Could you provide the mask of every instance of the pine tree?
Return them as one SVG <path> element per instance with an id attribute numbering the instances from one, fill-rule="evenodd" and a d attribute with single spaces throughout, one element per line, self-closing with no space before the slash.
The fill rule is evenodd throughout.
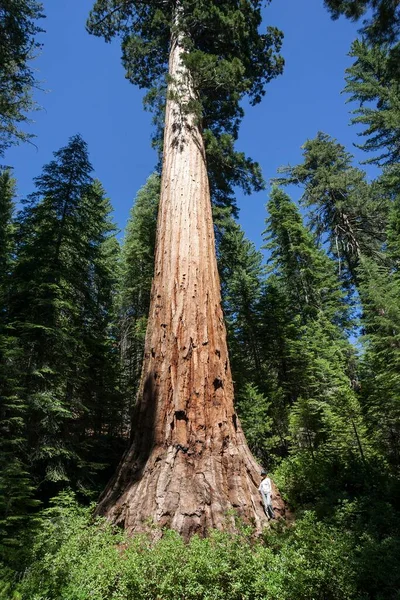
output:
<path id="1" fill-rule="evenodd" d="M 286 313 L 284 319 L 288 336 L 285 341 L 285 375 L 282 379 L 282 389 L 285 394 L 285 405 L 289 408 L 287 424 L 290 442 L 290 458 L 285 461 L 282 467 L 290 481 L 289 486 L 296 501 L 306 502 L 309 494 L 315 499 L 326 488 L 333 492 L 345 479 L 348 467 L 362 469 L 365 461 L 365 430 L 358 401 L 353 388 L 357 382 L 352 372 L 354 360 L 353 352 L 342 331 L 349 323 L 349 310 L 337 279 L 333 262 L 316 244 L 310 232 L 306 229 L 296 206 L 282 190 L 274 188 L 268 206 L 268 246 L 271 251 L 271 266 L 275 277 L 280 281 L 285 298 Z M 293 485 L 293 469 L 297 470 L 296 481 Z M 324 480 L 329 471 L 331 482 Z"/>
<path id="2" fill-rule="evenodd" d="M 13 280 L 12 314 L 14 325 L 23 345 L 24 355 L 26 401 L 29 406 L 29 445 L 31 449 L 32 469 L 38 481 L 67 481 L 66 465 L 73 460 L 74 451 L 66 444 L 65 434 L 73 409 L 70 402 L 72 380 L 75 375 L 70 359 L 77 354 L 77 330 L 74 326 L 79 311 L 74 294 L 77 275 L 82 283 L 81 252 L 86 233 L 74 226 L 80 221 L 79 208 L 84 194 L 89 190 L 91 166 L 88 160 L 86 146 L 80 136 L 74 136 L 68 146 L 55 153 L 55 159 L 45 166 L 42 175 L 35 180 L 37 191 L 29 197 L 19 217 L 18 248 L 18 259 Z"/>
<path id="3" fill-rule="evenodd" d="M 221 287 L 222 299 L 227 328 L 227 335 L 235 392 L 235 403 L 250 449 L 265 468 L 271 468 L 274 463 L 274 455 L 284 452 L 285 441 L 282 426 L 285 410 L 281 403 L 282 395 L 277 380 L 276 360 L 279 360 L 276 353 L 279 342 L 276 336 L 282 324 L 279 319 L 280 305 L 274 305 L 269 294 L 272 286 L 264 282 L 265 268 L 262 262 L 262 255 L 246 237 L 241 228 L 233 218 L 230 210 L 220 210 L 214 209 L 215 216 L 218 266 L 221 279 Z"/>
<path id="4" fill-rule="evenodd" d="M 364 19 L 361 31 L 372 43 L 392 42 L 397 41 L 400 29 L 400 9 L 397 0 L 323 0 L 331 14 L 333 19 L 337 19 L 342 14 L 353 21 L 357 21 L 363 17 L 368 16 Z"/>
<path id="5" fill-rule="evenodd" d="M 260 351 L 258 337 L 259 316 L 258 311 L 258 305 L 261 295 L 263 270 L 261 253 L 256 250 L 254 244 L 249 241 L 238 223 L 228 214 L 215 220 L 218 231 L 217 236 L 217 257 L 219 272 L 221 279 L 221 289 L 224 313 L 227 326 L 228 343 L 235 387 L 235 397 L 239 397 L 246 383 L 259 384 L 262 379 Z"/>
<path id="6" fill-rule="evenodd" d="M 19 217 L 17 260 L 12 282 L 12 322 L 23 349 L 24 395 L 28 410 L 28 442 L 33 473 L 43 490 L 50 493 L 68 481 L 77 484 L 82 478 L 91 476 L 87 461 L 100 462 L 89 452 L 95 437 L 99 438 L 108 426 L 105 418 L 100 424 L 102 411 L 107 413 L 110 400 L 105 395 L 113 394 L 114 381 L 103 383 L 107 375 L 107 357 L 112 355 L 107 335 L 115 274 L 115 250 L 108 247 L 114 229 L 109 220 L 110 205 L 100 185 L 92 180 L 86 144 L 80 136 L 74 136 L 67 146 L 56 152 L 54 160 L 44 167 L 42 175 L 35 179 L 36 190 L 28 199 Z"/>
<path id="7" fill-rule="evenodd" d="M 81 293 L 76 299 L 81 313 L 75 326 L 77 338 L 81 341 L 81 353 L 80 360 L 76 367 L 74 394 L 81 408 L 75 415 L 75 438 L 73 444 L 79 457 L 79 470 L 74 478 L 84 485 L 88 485 L 98 491 L 104 485 L 116 466 L 126 444 L 127 434 L 123 393 L 120 383 L 120 361 L 118 345 L 118 332 L 115 324 L 117 317 L 117 286 L 120 275 L 120 247 L 115 235 L 117 230 L 111 217 L 112 207 L 100 182 L 95 179 L 89 194 L 85 194 L 83 200 L 87 237 L 85 241 L 86 251 L 82 251 L 82 255 L 86 262 L 82 264 L 82 275 L 86 274 Z"/>
<path id="8" fill-rule="evenodd" d="M 267 248 L 271 251 L 271 259 L 273 270 L 285 283 L 290 304 L 296 315 L 301 316 L 301 322 L 306 323 L 311 319 L 316 318 L 321 311 L 334 323 L 345 325 L 348 318 L 346 314 L 347 307 L 335 273 L 334 265 L 322 249 L 318 249 L 312 235 L 305 227 L 297 208 L 288 195 L 278 188 L 274 188 L 271 193 L 268 208 Z"/>
<path id="9" fill-rule="evenodd" d="M 32 498 L 33 492 L 33 485 L 27 470 L 27 454 L 25 434 L 25 418 L 26 408 L 20 398 L 20 381 L 22 374 L 19 368 L 20 354 L 19 346 L 9 322 L 9 314 L 10 278 L 13 266 L 14 238 L 13 212 L 14 208 L 13 200 L 15 193 L 15 181 L 7 170 L 0 173 L 0 547 L 3 558 L 10 560 L 14 552 L 19 548 L 18 535 L 26 523 L 29 510 L 35 503 Z"/>
<path id="10" fill-rule="evenodd" d="M 122 372 L 124 392 L 129 404 L 131 408 L 139 385 L 143 359 L 145 335 L 150 302 L 151 283 L 154 275 L 154 261 L 156 224 L 160 193 L 160 177 L 156 174 L 151 174 L 145 185 L 137 194 L 127 226 L 122 249 L 122 277 L 120 297 L 120 325 Z"/>
<path id="11" fill-rule="evenodd" d="M 380 266 L 370 260 L 365 259 L 362 263 L 360 270 L 361 283 L 360 294 L 363 310 L 362 322 L 364 331 L 365 354 L 363 361 L 362 394 L 371 438 L 375 440 L 383 456 L 387 459 L 394 469 L 398 470 L 400 463 L 400 379 L 399 375 L 400 355 L 400 265 L 399 261 L 400 253 L 400 196 L 391 207 L 388 230 L 387 266 Z"/>
<path id="12" fill-rule="evenodd" d="M 400 190 L 396 190 L 397 192 L 393 200 L 388 220 L 387 243 L 387 253 L 391 268 L 396 276 L 400 273 Z"/>
<path id="13" fill-rule="evenodd" d="M 15 180 L 13 179 L 9 170 L 2 170 L 0 173 L 0 261 L 0 290 L 1 314 L 3 315 L 7 301 L 8 293 L 7 291 L 13 252 L 13 243 L 14 239 L 13 232 L 13 224 L 12 220 L 14 207 L 13 200 L 15 193 Z"/>
<path id="14" fill-rule="evenodd" d="M 261 2 L 245 1 L 239 6 L 230 2 L 152 1 L 141 3 L 98 0 L 90 16 L 89 30 L 109 40 L 117 34 L 122 38 L 123 58 L 128 77 L 134 84 L 152 89 L 168 81 L 163 152 L 163 163 L 154 275 L 141 383 L 134 413 L 134 441 L 102 499 L 99 510 L 131 531 L 140 530 L 150 518 L 162 526 L 171 526 L 187 536 L 222 524 L 232 506 L 244 517 L 254 519 L 258 528 L 266 521 L 258 493 L 258 469 L 247 448 L 233 405 L 233 391 L 220 298 L 210 201 L 210 190 L 206 161 L 206 146 L 228 152 L 223 156 L 226 167 L 220 174 L 226 181 L 238 183 L 234 170 L 239 166 L 239 180 L 245 184 L 254 171 L 231 151 L 243 112 L 239 101 L 246 95 L 253 104 L 260 101 L 267 82 L 281 71 L 283 61 L 274 54 L 281 41 L 281 34 L 274 28 L 260 35 Z M 209 142 L 215 138 L 221 140 L 221 146 Z"/>
<path id="15" fill-rule="evenodd" d="M 400 462 L 400 413 L 398 408 L 400 395 L 399 362 L 400 358 L 399 347 L 399 336 L 400 310 L 398 301 L 400 288 L 398 278 L 393 278 L 385 267 L 380 267 L 372 261 L 366 259 L 362 262 L 361 271 L 361 283 L 360 292 L 363 308 L 364 341 L 366 350 L 363 362 L 362 381 L 362 394 L 371 437 L 377 443 L 382 455 L 397 469 Z"/>
<path id="16" fill-rule="evenodd" d="M 356 391 L 359 384 L 354 367 L 354 350 L 336 327 L 321 313 L 317 319 L 298 329 L 298 338 L 290 344 L 290 363 L 297 380 L 296 391 L 297 397 L 289 411 L 290 456 L 281 467 L 287 478 L 288 492 L 295 503 L 306 504 L 310 502 L 331 506 L 336 499 L 352 495 L 368 482 L 366 474 L 371 456 L 371 448 Z"/>
<path id="17" fill-rule="evenodd" d="M 294 374 L 291 365 L 291 344 L 298 334 L 298 324 L 293 318 L 293 311 L 290 304 L 290 299 L 283 279 L 271 272 L 264 283 L 258 309 L 260 314 L 259 321 L 258 335 L 263 363 L 263 382 L 258 387 L 270 407 L 268 413 L 272 419 L 273 425 L 267 442 L 274 449 L 271 457 L 264 451 L 263 462 L 264 466 L 278 462 L 288 454 L 288 410 L 295 398 L 296 383 L 293 379 Z"/>
<path id="18" fill-rule="evenodd" d="M 359 134 L 367 140 L 360 146 L 364 151 L 378 153 L 378 154 L 366 161 L 380 165 L 394 165 L 400 163 L 400 79 L 393 73 L 388 46 L 371 46 L 363 41 L 357 40 L 352 44 L 350 55 L 355 61 L 347 71 L 345 92 L 350 94 L 349 101 L 360 104 L 353 112 L 356 116 L 352 119 L 352 123 L 364 125 L 364 130 Z"/>
<path id="19" fill-rule="evenodd" d="M 26 140 L 33 136 L 21 130 L 20 125 L 27 122 L 27 112 L 36 107 L 31 90 L 36 84 L 35 76 L 29 62 L 35 55 L 40 47 L 40 43 L 36 41 L 37 34 L 44 31 L 37 26 L 37 21 L 44 16 L 42 12 L 42 3 L 35 0 L 8 0 L 0 6 L 0 157 L 11 144 Z"/>
<path id="20" fill-rule="evenodd" d="M 307 141 L 303 147 L 304 162 L 294 167 L 284 167 L 279 170 L 286 176 L 278 181 L 283 184 L 303 185 L 302 203 L 307 207 L 311 207 L 310 224 L 317 236 L 318 240 L 329 244 L 329 253 L 337 260 L 339 276 L 343 276 L 349 283 L 358 284 L 357 269 L 361 255 L 377 257 L 385 240 L 384 234 L 387 212 L 387 200 L 375 187 L 371 188 L 366 181 L 365 172 L 351 165 L 353 158 L 344 147 L 325 134 L 319 132 L 315 139 Z"/>

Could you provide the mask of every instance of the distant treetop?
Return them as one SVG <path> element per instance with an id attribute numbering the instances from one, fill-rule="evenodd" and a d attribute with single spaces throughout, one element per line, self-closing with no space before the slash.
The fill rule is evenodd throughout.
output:
<path id="1" fill-rule="evenodd" d="M 352 20 L 356 21 L 365 16 L 361 32 L 371 43 L 380 43 L 384 42 L 395 43 L 399 36 L 400 30 L 400 4 L 398 0 L 324 0 L 325 4 L 332 15 L 333 19 L 337 19 L 341 14 Z"/>

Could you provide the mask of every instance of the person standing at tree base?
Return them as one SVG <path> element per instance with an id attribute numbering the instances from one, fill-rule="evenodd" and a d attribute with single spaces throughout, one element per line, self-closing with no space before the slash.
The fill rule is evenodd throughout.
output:
<path id="1" fill-rule="evenodd" d="M 274 519 L 275 517 L 274 511 L 272 503 L 272 483 L 270 477 L 265 477 L 261 482 L 259 488 L 258 488 L 260 492 L 264 506 L 264 510 L 269 519 Z M 263 470 L 261 474 L 262 478 L 267 473 Z"/>

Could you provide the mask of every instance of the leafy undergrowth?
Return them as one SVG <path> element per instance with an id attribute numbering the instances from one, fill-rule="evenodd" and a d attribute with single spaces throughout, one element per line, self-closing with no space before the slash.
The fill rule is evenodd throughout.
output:
<path id="1" fill-rule="evenodd" d="M 334 524 L 320 523 L 312 512 L 306 512 L 289 530 L 278 527 L 266 533 L 263 539 L 254 540 L 250 529 L 245 527 L 236 535 L 213 531 L 206 540 L 195 537 L 186 545 L 174 531 L 166 531 L 158 542 L 152 543 L 148 537 L 140 535 L 128 540 L 121 530 L 115 530 L 102 520 L 94 520 L 90 509 L 80 507 L 70 495 L 64 494 L 57 498 L 53 506 L 42 513 L 40 524 L 25 547 L 32 546 L 25 558 L 25 566 L 14 570 L 4 567 L 0 595 L 1 600 L 257 600 L 332 600 L 380 598 L 385 600 L 397 597 L 399 578 L 394 561 L 400 549 L 398 539 L 387 537 L 379 542 L 371 535 L 358 536 L 345 525 L 354 520 L 357 507 L 345 506 Z"/>

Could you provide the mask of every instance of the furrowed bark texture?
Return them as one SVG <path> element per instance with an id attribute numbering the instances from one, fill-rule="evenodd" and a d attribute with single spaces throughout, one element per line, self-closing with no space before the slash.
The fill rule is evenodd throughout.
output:
<path id="1" fill-rule="evenodd" d="M 260 470 L 250 453 L 233 406 L 234 395 L 226 342 L 226 333 L 221 306 L 220 287 L 216 261 L 214 235 L 204 145 L 195 117 L 184 112 L 188 101 L 196 98 L 189 74 L 182 64 L 182 50 L 178 36 L 172 40 L 169 69 L 171 80 L 166 109 L 163 170 L 157 232 L 155 267 L 141 384 L 133 418 L 133 437 L 131 446 L 123 458 L 115 476 L 101 498 L 99 512 L 131 532 L 145 530 L 150 522 L 175 529 L 187 538 L 194 533 L 206 534 L 209 528 L 236 528 L 231 509 L 260 530 L 268 523 L 258 490 Z M 284 504 L 275 488 L 273 502 L 277 516 L 284 513 Z"/>

